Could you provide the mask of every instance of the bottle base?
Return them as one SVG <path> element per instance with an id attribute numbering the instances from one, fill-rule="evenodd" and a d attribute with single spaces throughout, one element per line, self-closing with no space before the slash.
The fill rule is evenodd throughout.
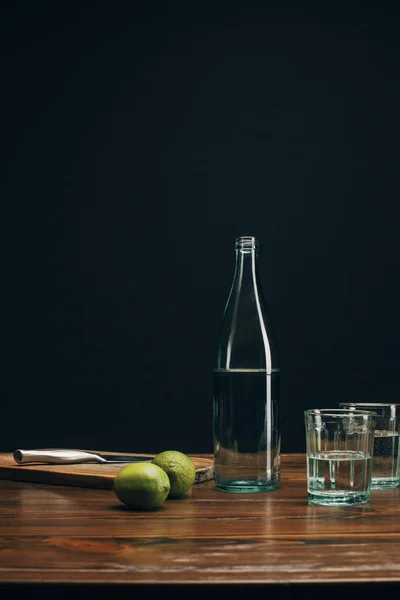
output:
<path id="1" fill-rule="evenodd" d="M 279 489 L 279 481 L 265 482 L 261 482 L 257 480 L 230 480 L 232 481 L 220 482 L 216 482 L 216 488 L 220 491 L 235 493 L 253 493 L 270 492 Z"/>

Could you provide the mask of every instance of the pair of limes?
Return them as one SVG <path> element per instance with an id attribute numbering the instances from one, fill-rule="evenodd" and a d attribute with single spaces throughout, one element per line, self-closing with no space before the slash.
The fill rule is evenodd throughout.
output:
<path id="1" fill-rule="evenodd" d="M 154 509 L 163 503 L 167 497 L 180 497 L 187 493 L 194 483 L 195 477 L 195 468 L 191 458 L 178 451 L 164 451 L 157 455 L 150 463 L 144 462 L 131 464 L 121 470 L 114 479 L 113 490 L 120 501 L 129 506 L 142 509 Z"/>

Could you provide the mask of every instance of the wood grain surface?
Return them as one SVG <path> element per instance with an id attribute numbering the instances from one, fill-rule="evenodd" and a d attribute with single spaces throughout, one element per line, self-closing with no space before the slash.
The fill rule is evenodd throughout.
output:
<path id="1" fill-rule="evenodd" d="M 260 494 L 231 494 L 217 491 L 213 480 L 194 486 L 187 498 L 167 501 L 154 512 L 129 510 L 118 502 L 112 491 L 0 481 L 0 582 L 11 584 L 78 584 L 84 589 L 87 585 L 110 584 L 167 586 L 178 585 L 198 588 L 198 584 L 217 585 L 261 586 L 263 597 L 282 597 L 297 584 L 308 598 L 326 595 L 332 589 L 341 594 L 354 588 L 345 588 L 342 584 L 379 584 L 379 590 L 385 584 L 400 585 L 400 512 L 399 489 L 373 492 L 370 504 L 350 507 L 311 506 L 306 497 L 305 455 L 283 455 L 282 484 L 278 491 Z"/>
<path id="2" fill-rule="evenodd" d="M 0 453 L 0 479 L 61 485 L 65 485 L 103 489 L 111 489 L 116 474 L 127 465 L 123 463 L 112 463 L 108 464 L 90 463 L 57 465 L 53 464 L 17 464 L 14 459 L 12 453 Z M 196 474 L 196 484 L 213 478 L 213 461 L 210 455 L 191 455 L 190 457 L 194 463 Z M 115 455 L 122 454 L 117 452 L 99 451 L 89 450 L 93 452 Z M 123 453 L 124 457 L 133 453 Z M 150 453 L 142 456 L 152 456 Z M 141 454 L 134 454 L 135 457 Z"/>

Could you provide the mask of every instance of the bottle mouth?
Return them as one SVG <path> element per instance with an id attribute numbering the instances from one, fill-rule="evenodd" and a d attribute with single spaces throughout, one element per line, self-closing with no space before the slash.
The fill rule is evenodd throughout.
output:
<path id="1" fill-rule="evenodd" d="M 236 238 L 235 245 L 235 249 L 237 250 L 252 249 L 258 249 L 258 241 L 255 237 L 251 236 L 243 236 Z"/>

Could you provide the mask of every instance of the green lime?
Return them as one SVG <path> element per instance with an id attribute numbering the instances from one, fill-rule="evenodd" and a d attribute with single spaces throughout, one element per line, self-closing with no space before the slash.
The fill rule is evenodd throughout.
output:
<path id="1" fill-rule="evenodd" d="M 154 464 L 146 462 L 142 462 L 129 465 L 123 468 L 116 476 L 113 483 L 113 490 L 120 501 L 135 508 L 146 509 L 152 509 L 157 507 L 163 503 L 167 497 L 170 490 L 170 483 L 167 474 L 161 468 Z"/>
<path id="2" fill-rule="evenodd" d="M 170 484 L 170 488 L 169 497 L 178 497 L 184 495 L 192 486 L 195 480 L 195 468 L 191 459 L 184 454 L 178 451 L 165 451 L 158 454 L 152 461 L 152 463 L 163 469 L 169 478 Z"/>

